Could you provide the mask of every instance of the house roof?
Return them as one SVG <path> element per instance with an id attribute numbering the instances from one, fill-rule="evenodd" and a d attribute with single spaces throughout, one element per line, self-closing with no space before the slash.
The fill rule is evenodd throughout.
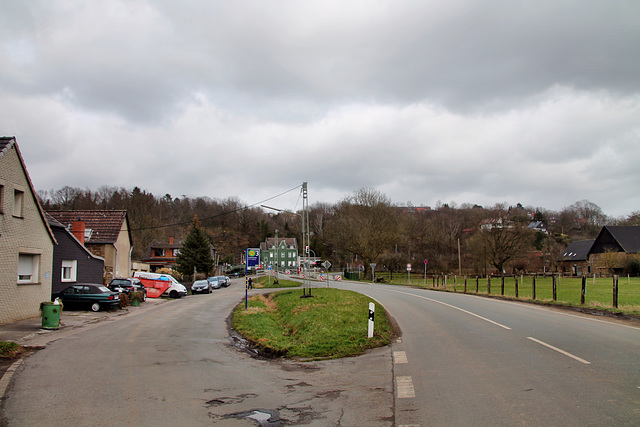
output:
<path id="1" fill-rule="evenodd" d="M 8 137 L 0 137 L 0 161 L 11 148 L 15 148 L 16 153 L 30 189 L 31 195 L 33 197 L 43 223 L 53 243 L 56 244 L 56 240 L 52 230 L 51 229 L 46 218 L 43 210 L 39 202 L 29 174 L 15 137 Z"/>
<path id="2" fill-rule="evenodd" d="M 79 219 L 85 223 L 86 230 L 92 230 L 86 235 L 85 244 L 90 243 L 98 244 L 111 243 L 115 243 L 125 223 L 130 242 L 131 242 L 130 228 L 128 222 L 127 211 L 123 210 L 76 210 L 72 211 L 47 211 L 50 215 L 66 227 L 70 229 L 72 222 L 76 221 Z"/>
<path id="3" fill-rule="evenodd" d="M 559 257 L 558 260 L 561 261 L 587 261 L 588 259 L 589 253 L 595 241 L 596 240 L 589 240 L 577 241 L 570 243 L 567 247 Z"/>
<path id="4" fill-rule="evenodd" d="M 640 253 L 640 226 L 605 226 L 602 229 L 596 239 L 594 251 L 600 253 L 610 249 L 616 250 L 613 246 L 617 244 L 621 250 L 627 253 Z"/>
<path id="5" fill-rule="evenodd" d="M 297 238 L 278 238 L 278 245 L 281 245 L 283 241 L 288 248 L 292 248 L 297 249 Z M 276 238 L 267 238 L 266 241 L 260 244 L 260 249 L 264 250 L 275 249 Z"/>
<path id="6" fill-rule="evenodd" d="M 79 247 L 87 254 L 87 256 L 95 259 L 102 260 L 104 263 L 104 258 L 95 255 L 91 252 L 76 238 L 74 234 L 69 231 L 65 226 L 49 214 L 50 213 L 45 212 L 45 216 L 49 224 L 52 229 L 59 229 L 63 230 L 66 235 Z"/>

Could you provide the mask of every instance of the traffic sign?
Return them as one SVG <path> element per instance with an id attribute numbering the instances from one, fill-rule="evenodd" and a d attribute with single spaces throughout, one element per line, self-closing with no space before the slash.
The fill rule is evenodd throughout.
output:
<path id="1" fill-rule="evenodd" d="M 330 268 L 332 264 L 327 260 L 323 262 L 322 265 L 325 269 L 329 269 Z"/>
<path id="2" fill-rule="evenodd" d="M 410 271 L 411 271 L 412 267 L 412 266 L 409 262 L 407 265 L 407 270 Z"/>

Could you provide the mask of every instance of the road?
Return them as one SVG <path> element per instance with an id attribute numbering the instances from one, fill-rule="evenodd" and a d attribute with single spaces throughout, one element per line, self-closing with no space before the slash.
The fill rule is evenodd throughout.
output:
<path id="1" fill-rule="evenodd" d="M 227 316 L 245 293 L 239 279 L 229 288 L 165 303 L 151 310 L 86 327 L 53 343 L 25 360 L 14 380 L 4 406 L 9 426 L 52 425 L 259 425 L 315 425 L 319 426 L 560 425 L 640 425 L 640 329 L 633 327 L 532 306 L 467 295 L 436 292 L 395 286 L 332 282 L 330 286 L 355 290 L 375 298 L 392 314 L 402 330 L 402 336 L 389 347 L 375 350 L 357 358 L 307 363 L 260 360 L 230 345 L 226 323 Z"/>
<path id="2" fill-rule="evenodd" d="M 395 417 L 396 425 L 488 425 L 561 425 L 565 426 L 640 425 L 640 328 L 530 305 L 468 295 L 429 291 L 404 287 L 365 284 L 361 285 L 343 282 L 337 286 L 366 294 L 381 302 L 394 316 L 402 331 L 401 341 L 393 345 L 396 394 Z"/>
<path id="3" fill-rule="evenodd" d="M 307 363 L 265 360 L 254 357 L 232 345 L 226 323 L 228 315 L 244 296 L 244 280 L 235 279 L 230 287 L 217 290 L 211 294 L 190 296 L 81 328 L 66 335 L 26 359 L 15 375 L 3 407 L 8 426 L 94 426 L 107 425 L 130 426 L 224 425 L 239 426 L 299 424 L 318 425 L 393 425 L 393 387 L 391 352 L 389 348 L 378 349 L 361 357 Z"/>

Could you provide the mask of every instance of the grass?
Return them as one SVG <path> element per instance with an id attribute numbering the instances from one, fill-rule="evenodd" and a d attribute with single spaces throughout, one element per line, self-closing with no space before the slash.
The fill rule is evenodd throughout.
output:
<path id="1" fill-rule="evenodd" d="M 24 347 L 16 343 L 4 341 L 0 341 L 0 357 L 4 358 L 8 358 L 12 359 L 18 356 L 25 351 Z"/>
<path id="2" fill-rule="evenodd" d="M 277 288 L 298 287 L 302 286 L 302 283 L 295 281 L 290 280 L 279 277 L 277 285 L 275 282 L 275 278 L 266 276 L 265 277 L 255 278 L 252 277 L 253 283 L 253 288 Z"/>
<path id="3" fill-rule="evenodd" d="M 553 300 L 552 278 L 539 276 L 536 279 L 536 301 L 592 308 L 614 312 L 636 315 L 640 315 L 640 277 L 620 277 L 618 281 L 618 309 L 613 308 L 613 278 L 587 278 L 586 287 L 585 304 L 581 305 L 581 289 L 582 279 L 578 277 L 563 277 L 557 278 L 556 291 L 556 301 Z M 510 297 L 515 299 L 516 295 L 515 277 L 504 277 L 504 294 L 502 290 L 502 281 L 500 277 L 492 277 L 491 282 L 490 295 Z M 518 299 L 527 300 L 533 300 L 533 276 L 518 276 Z M 464 278 L 458 278 L 456 283 L 456 276 L 452 275 L 447 277 L 446 291 L 464 292 Z M 488 294 L 487 277 L 480 277 L 478 283 L 478 294 Z M 467 278 L 467 293 L 476 293 L 476 276 Z M 434 286 L 432 278 L 428 278 L 426 283 L 428 288 L 444 290 L 445 286 L 441 275 L 439 283 Z M 424 277 L 411 277 L 411 286 L 425 287 Z M 394 277 L 390 284 L 409 284 L 407 275 L 403 277 Z M 384 275 L 385 283 L 389 282 Z"/>
<path id="4" fill-rule="evenodd" d="M 314 289 L 313 298 L 302 298 L 299 290 L 287 290 L 265 295 L 257 295 L 249 298 L 247 310 L 242 303 L 234 311 L 232 321 L 233 328 L 263 352 L 274 356 L 312 360 L 337 358 L 361 354 L 368 349 L 386 345 L 390 342 L 393 332 L 383 308 L 370 298 L 355 292 L 328 288 L 326 289 Z M 368 327 L 369 302 L 376 303 L 374 336 L 367 339 Z"/>

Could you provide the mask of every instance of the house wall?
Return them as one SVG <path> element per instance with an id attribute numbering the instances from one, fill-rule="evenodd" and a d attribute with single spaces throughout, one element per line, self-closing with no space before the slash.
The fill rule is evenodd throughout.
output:
<path id="1" fill-rule="evenodd" d="M 56 227 L 52 229 L 58 244 L 54 247 L 52 273 L 52 293 L 58 292 L 75 283 L 92 283 L 103 284 L 104 265 L 104 261 L 90 256 L 68 232 L 62 228 Z M 62 281 L 62 260 L 77 260 L 77 265 L 76 278 L 75 282 L 66 281 Z"/>
<path id="2" fill-rule="evenodd" d="M 129 277 L 131 269 L 131 248 L 132 248 L 127 227 L 127 221 L 124 221 L 122 228 L 114 245 L 115 272 L 114 273 L 115 277 Z"/>
<path id="3" fill-rule="evenodd" d="M 40 212 L 37 200 L 33 192 L 14 145 L 0 157 L 0 183 L 2 187 L 0 223 L 0 325 L 33 317 L 39 316 L 39 304 L 44 301 L 50 301 L 51 293 L 52 262 L 54 242 Z M 18 284 L 18 261 L 19 253 L 27 253 L 39 255 L 39 270 L 35 284 Z M 15 188 L 24 192 L 22 217 L 13 217 L 14 192 Z"/>

